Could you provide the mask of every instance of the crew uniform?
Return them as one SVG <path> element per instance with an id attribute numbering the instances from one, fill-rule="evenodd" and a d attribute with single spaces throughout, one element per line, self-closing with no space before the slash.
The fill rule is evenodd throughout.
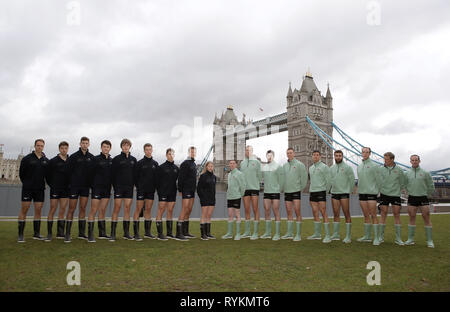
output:
<path id="1" fill-rule="evenodd" d="M 121 152 L 121 153 L 113 158 L 112 163 L 112 182 L 114 190 L 114 198 L 119 199 L 133 199 L 133 190 L 135 182 L 135 169 L 137 161 L 135 157 L 128 153 L 128 157 L 125 152 Z"/>
<path id="2" fill-rule="evenodd" d="M 69 179 L 68 156 L 67 156 L 66 160 L 62 159 L 59 154 L 51 159 L 48 165 L 46 178 L 47 182 L 50 187 L 50 199 L 54 199 L 69 198 Z M 57 220 L 57 238 L 64 238 L 65 220 Z M 51 235 L 51 230 L 53 221 L 48 221 L 49 235 Z"/>
<path id="3" fill-rule="evenodd" d="M 196 169 L 195 159 L 190 157 L 184 160 L 180 166 L 179 172 L 178 183 L 178 191 L 182 193 L 182 198 L 185 199 L 195 198 L 196 185 L 197 167 Z"/>
<path id="4" fill-rule="evenodd" d="M 164 202 L 175 202 L 176 200 L 177 185 L 177 181 L 179 174 L 179 168 L 174 163 L 167 160 L 158 167 L 157 174 L 158 180 L 157 189 L 158 197 L 159 201 Z"/>
<path id="5" fill-rule="evenodd" d="M 228 175 L 227 200 L 227 207 L 230 208 L 240 209 L 241 200 L 242 196 L 244 196 L 246 188 L 246 182 L 245 175 L 235 167 Z M 226 234 L 222 236 L 222 239 L 228 239 L 233 237 L 233 220 L 228 220 L 228 230 Z M 240 221 L 236 223 L 236 235 L 235 239 L 238 240 L 240 239 Z"/>
<path id="6" fill-rule="evenodd" d="M 264 183 L 264 199 L 276 200 L 280 200 L 280 192 L 282 192 L 284 187 L 284 180 L 285 180 L 283 167 L 276 162 L 272 160 L 271 162 L 262 166 L 263 179 Z M 262 238 L 271 238 L 271 220 L 265 220 L 266 230 L 265 234 L 260 237 Z M 280 236 L 280 220 L 275 220 L 276 229 L 275 234 L 272 240 L 279 240 Z"/>
<path id="7" fill-rule="evenodd" d="M 138 161 L 135 169 L 136 171 L 135 175 L 136 179 L 137 195 L 137 200 L 154 200 L 154 196 L 157 183 L 157 174 L 159 163 L 151 157 L 144 156 L 141 160 Z"/>
<path id="8" fill-rule="evenodd" d="M 435 187 L 430 173 L 424 170 L 420 167 L 412 168 L 406 172 L 406 188 L 408 192 L 408 205 L 416 207 L 429 205 L 428 196 L 432 195 L 435 189 Z M 414 242 L 415 228 L 417 227 L 414 225 L 408 225 L 408 240 L 404 243 L 407 245 L 412 245 Z M 432 226 L 425 226 L 425 230 L 427 239 L 427 246 L 434 249 L 434 244 L 432 238 Z"/>
<path id="9" fill-rule="evenodd" d="M 260 161 L 255 157 L 245 158 L 240 164 L 240 170 L 244 175 L 246 183 L 246 188 L 244 196 L 258 196 L 260 188 L 260 182 L 262 178 L 261 165 Z"/>
<path id="10" fill-rule="evenodd" d="M 62 159 L 59 154 L 58 155 L 49 160 L 48 168 L 46 178 L 47 182 L 50 187 L 50 199 L 54 199 L 69 198 L 69 178 L 68 155 L 66 160 Z"/>
<path id="11" fill-rule="evenodd" d="M 44 202 L 45 192 L 45 183 L 46 173 L 49 161 L 43 152 L 41 158 L 38 158 L 34 150 L 20 161 L 19 176 L 22 183 L 22 189 L 21 200 L 24 202 Z M 34 228 L 34 232 L 33 239 L 43 239 L 40 235 L 40 220 L 34 220 L 33 224 Z M 25 226 L 25 220 L 18 220 L 19 237 L 18 242 L 24 242 L 23 234 Z"/>
<path id="12" fill-rule="evenodd" d="M 90 177 L 90 172 L 92 168 L 93 161 L 94 155 L 87 150 L 84 154 L 80 147 L 79 150 L 71 155 L 68 159 L 68 165 L 70 178 L 69 183 L 69 199 L 78 199 L 78 197 L 89 197 Z"/>
<path id="13" fill-rule="evenodd" d="M 310 185 L 309 192 L 310 190 L 310 202 L 326 202 L 326 194 L 329 190 L 331 186 L 331 175 L 330 168 L 325 164 L 321 161 L 317 161 L 319 162 L 314 163 L 309 167 Z M 321 239 L 321 221 L 316 222 L 315 220 L 314 225 L 314 234 L 308 237 L 308 239 Z M 329 233 L 329 223 L 324 223 L 325 235 L 323 242 L 326 243 L 330 242 L 331 240 Z"/>
<path id="14" fill-rule="evenodd" d="M 215 206 L 215 202 L 216 186 L 217 177 L 212 173 L 207 170 L 202 174 L 200 175 L 197 186 L 197 193 L 200 199 L 200 204 L 202 207 L 207 206 Z M 215 237 L 211 235 L 210 229 L 212 223 L 208 222 L 203 225 L 204 226 L 203 230 L 206 235 L 206 237 L 210 239 L 214 239 Z M 201 232 L 202 230 L 202 223 L 201 225 Z"/>
<path id="15" fill-rule="evenodd" d="M 112 159 L 110 155 L 105 155 L 101 153 L 94 157 L 92 175 L 92 190 L 91 199 L 95 199 L 100 200 L 105 198 L 109 199 L 111 195 L 112 173 Z M 106 225 L 105 220 L 100 220 L 99 218 L 98 223 L 99 235 L 99 239 L 107 239 L 111 238 L 106 234 Z M 93 229 L 93 222 L 91 226 Z"/>
<path id="16" fill-rule="evenodd" d="M 288 160 L 288 162 L 283 165 L 285 180 L 284 187 L 284 191 L 285 201 L 301 200 L 301 191 L 306 187 L 308 177 L 305 165 L 298 160 L 294 158 L 292 161 Z"/>

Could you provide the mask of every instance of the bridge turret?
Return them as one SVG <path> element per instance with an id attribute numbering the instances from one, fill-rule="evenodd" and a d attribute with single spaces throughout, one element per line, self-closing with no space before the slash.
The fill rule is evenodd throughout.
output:
<path id="1" fill-rule="evenodd" d="M 288 106 L 292 105 L 293 99 L 293 94 L 291 86 L 291 82 L 289 82 L 289 87 L 288 92 L 286 97 L 287 99 L 287 106 Z"/>

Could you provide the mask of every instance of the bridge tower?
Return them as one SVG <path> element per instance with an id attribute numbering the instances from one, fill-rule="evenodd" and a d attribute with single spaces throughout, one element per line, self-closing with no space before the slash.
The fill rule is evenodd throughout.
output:
<path id="1" fill-rule="evenodd" d="M 332 137 L 333 128 L 331 123 L 333 120 L 332 96 L 328 85 L 326 95 L 322 96 L 315 83 L 309 70 L 303 78 L 302 84 L 299 90 L 291 88 L 290 82 L 287 95 L 287 113 L 288 145 L 294 149 L 297 159 L 304 163 L 307 168 L 312 164 L 311 154 L 313 150 L 320 150 L 322 155 L 322 161 L 329 166 L 333 164 L 333 152 L 317 135 L 308 123 L 306 119 L 306 114 L 323 130 Z"/>

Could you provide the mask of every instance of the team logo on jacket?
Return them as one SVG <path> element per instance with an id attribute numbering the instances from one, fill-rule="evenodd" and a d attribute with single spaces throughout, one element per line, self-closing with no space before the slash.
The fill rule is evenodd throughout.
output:
<path id="1" fill-rule="evenodd" d="M 154 165 L 152 165 L 152 168 L 155 169 L 157 167 Z"/>
<path id="2" fill-rule="evenodd" d="M 134 163 L 133 159 L 130 163 L 133 165 Z"/>
<path id="3" fill-rule="evenodd" d="M 85 160 L 90 161 L 91 161 L 91 158 L 89 157 Z"/>
<path id="4" fill-rule="evenodd" d="M 174 172 L 177 173 L 177 169 L 174 169 Z"/>
<path id="5" fill-rule="evenodd" d="M 344 172 L 344 169 L 342 167 L 341 172 Z"/>
<path id="6" fill-rule="evenodd" d="M 398 173 L 398 171 L 396 170 L 394 170 L 394 173 Z"/>

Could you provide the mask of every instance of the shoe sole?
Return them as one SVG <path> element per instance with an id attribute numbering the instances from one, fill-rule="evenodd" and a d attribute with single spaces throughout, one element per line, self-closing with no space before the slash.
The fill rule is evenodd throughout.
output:
<path id="1" fill-rule="evenodd" d="M 166 241 L 169 239 L 165 238 L 167 239 L 157 238 L 157 240 Z"/>
<path id="2" fill-rule="evenodd" d="M 44 240 L 46 239 L 42 238 L 33 237 L 34 240 Z"/>
<path id="3" fill-rule="evenodd" d="M 88 239 L 88 243 L 95 243 L 97 241 L 89 241 Z"/>
<path id="4" fill-rule="evenodd" d="M 64 241 L 64 243 L 71 243 L 71 241 Z"/>
<path id="5" fill-rule="evenodd" d="M 415 245 L 415 242 L 411 242 L 413 243 L 405 243 L 404 245 L 408 246 Z"/>
<path id="6" fill-rule="evenodd" d="M 293 242 L 297 242 L 302 240 L 300 239 L 296 240 L 294 239 L 293 238 Z"/>
<path id="7" fill-rule="evenodd" d="M 222 239 L 230 239 L 234 237 L 232 237 L 222 237 Z"/>
<path id="8" fill-rule="evenodd" d="M 129 238 L 123 237 L 124 240 L 130 240 L 131 241 L 135 239 L 133 238 Z"/>
<path id="9" fill-rule="evenodd" d="M 156 237 L 152 237 L 144 236 L 144 239 L 156 239 Z"/>
<path id="10" fill-rule="evenodd" d="M 330 240 L 335 241 L 340 241 L 340 238 L 333 238 Z"/>
<path id="11" fill-rule="evenodd" d="M 208 239 L 216 239 L 216 237 L 209 237 L 208 235 Z"/>
<path id="12" fill-rule="evenodd" d="M 322 238 L 307 238 L 307 240 L 322 240 Z"/>
<path id="13" fill-rule="evenodd" d="M 295 237 L 282 237 L 280 238 L 284 240 L 288 239 L 292 239 Z"/>
<path id="14" fill-rule="evenodd" d="M 79 239 L 88 240 L 88 238 L 80 237 L 76 237 Z"/>
<path id="15" fill-rule="evenodd" d="M 180 241 L 184 241 L 184 242 L 189 240 L 187 239 L 174 238 L 176 239 L 174 240 Z"/>
<path id="16" fill-rule="evenodd" d="M 201 240 L 202 240 L 206 241 L 210 239 L 206 238 L 201 238 Z"/>
<path id="17" fill-rule="evenodd" d="M 56 237 L 56 239 L 64 239 L 64 237 Z"/>
<path id="18" fill-rule="evenodd" d="M 25 243 L 24 239 L 23 241 L 16 241 L 19 243 Z"/>

